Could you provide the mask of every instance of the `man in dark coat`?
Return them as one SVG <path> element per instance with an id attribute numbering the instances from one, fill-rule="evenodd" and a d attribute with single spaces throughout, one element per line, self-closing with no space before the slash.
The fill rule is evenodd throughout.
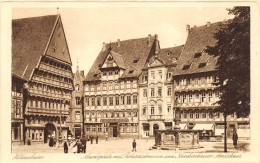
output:
<path id="1" fill-rule="evenodd" d="M 98 144 L 98 136 L 96 136 L 96 144 Z"/>
<path id="2" fill-rule="evenodd" d="M 132 143 L 133 149 L 133 151 L 136 151 L 136 144 L 135 140 L 134 139 Z"/>
<path id="3" fill-rule="evenodd" d="M 238 136 L 236 132 L 234 131 L 232 139 L 233 139 L 233 144 L 235 148 L 237 148 L 237 144 Z"/>
<path id="4" fill-rule="evenodd" d="M 80 140 L 82 144 L 83 153 L 86 153 L 86 146 L 87 142 L 85 141 L 87 141 L 85 137 L 85 136 L 84 134 Z"/>
<path id="5" fill-rule="evenodd" d="M 64 153 L 68 153 L 68 145 L 66 139 L 63 145 L 64 149 Z"/>
<path id="6" fill-rule="evenodd" d="M 93 136 L 91 134 L 90 139 L 92 145 L 93 143 Z"/>
<path id="7" fill-rule="evenodd" d="M 53 147 L 53 137 L 50 137 L 49 144 L 50 147 Z"/>

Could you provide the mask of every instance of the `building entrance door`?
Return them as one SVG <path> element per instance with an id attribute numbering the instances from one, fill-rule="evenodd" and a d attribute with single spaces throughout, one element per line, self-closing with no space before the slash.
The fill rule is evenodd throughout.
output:
<path id="1" fill-rule="evenodd" d="M 44 143 L 47 143 L 50 137 L 53 136 L 55 137 L 55 133 L 56 129 L 54 125 L 55 124 L 49 123 L 48 123 L 44 126 L 46 126 L 44 130 Z"/>
<path id="2" fill-rule="evenodd" d="M 113 126 L 113 137 L 117 137 L 117 126 Z"/>
<path id="3" fill-rule="evenodd" d="M 230 124 L 229 126 L 230 130 L 228 131 L 230 131 L 228 136 L 230 139 L 233 135 L 234 130 L 235 132 L 235 125 L 234 124 Z"/>

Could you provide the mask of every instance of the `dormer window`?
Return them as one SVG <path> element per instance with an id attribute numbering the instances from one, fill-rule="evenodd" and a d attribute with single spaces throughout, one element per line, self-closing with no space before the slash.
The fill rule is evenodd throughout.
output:
<path id="1" fill-rule="evenodd" d="M 134 71 L 135 70 L 129 70 L 129 74 L 132 74 Z"/>
<path id="2" fill-rule="evenodd" d="M 169 51 L 167 51 L 166 54 L 168 56 L 172 53 Z"/>
<path id="3" fill-rule="evenodd" d="M 184 65 L 182 70 L 185 70 L 190 68 L 190 65 Z"/>
<path id="4" fill-rule="evenodd" d="M 195 52 L 194 58 L 198 58 L 201 57 L 202 53 L 201 52 L 197 52 L 196 54 Z"/>
<path id="5" fill-rule="evenodd" d="M 205 67 L 206 65 L 206 63 L 200 63 L 199 66 L 199 68 Z"/>
<path id="6" fill-rule="evenodd" d="M 176 58 L 172 58 L 172 63 L 174 63 L 178 60 Z"/>
<path id="7" fill-rule="evenodd" d="M 94 74 L 93 77 L 98 77 L 98 74 Z"/>
<path id="8" fill-rule="evenodd" d="M 110 55 L 109 54 L 108 60 L 112 60 L 114 58 Z"/>
<path id="9" fill-rule="evenodd" d="M 133 62 L 133 63 L 137 63 L 139 59 L 135 59 Z"/>

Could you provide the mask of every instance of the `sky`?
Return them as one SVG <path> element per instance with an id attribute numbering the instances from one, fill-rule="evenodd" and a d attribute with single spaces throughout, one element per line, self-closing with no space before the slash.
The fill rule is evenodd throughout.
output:
<path id="1" fill-rule="evenodd" d="M 100 51 L 102 47 L 103 42 L 108 43 L 117 41 L 117 39 L 123 40 L 148 37 L 148 34 L 154 35 L 157 34 L 159 39 L 161 48 L 166 48 L 185 44 L 187 36 L 186 30 L 186 26 L 188 23 L 191 27 L 204 25 L 208 22 L 212 23 L 232 18 L 234 16 L 228 14 L 227 8 L 232 8 L 232 6 L 210 7 L 205 6 L 201 7 L 173 7 L 169 6 L 159 7 L 112 7 L 86 7 L 74 8 L 60 7 L 57 11 L 57 7 L 45 8 L 12 8 L 12 19 L 50 15 L 60 13 L 72 61 L 72 69 L 74 73 L 78 64 L 80 70 L 84 70 L 85 74 L 86 75 Z"/>

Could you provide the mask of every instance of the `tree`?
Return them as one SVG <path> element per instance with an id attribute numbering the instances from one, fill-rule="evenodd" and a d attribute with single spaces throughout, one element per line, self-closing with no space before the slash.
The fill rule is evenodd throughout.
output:
<path id="1" fill-rule="evenodd" d="M 218 103 L 220 107 L 215 110 L 220 111 L 226 115 L 235 114 L 239 117 L 245 117 L 249 116 L 250 112 L 250 7 L 235 7 L 231 9 L 227 9 L 229 13 L 234 15 L 234 18 L 224 22 L 220 24 L 219 28 L 214 36 L 217 41 L 215 45 L 211 47 L 207 47 L 207 52 L 212 55 L 218 58 L 217 67 L 219 79 L 217 83 L 216 83 L 223 92 L 220 96 L 220 100 L 216 103 Z"/>

